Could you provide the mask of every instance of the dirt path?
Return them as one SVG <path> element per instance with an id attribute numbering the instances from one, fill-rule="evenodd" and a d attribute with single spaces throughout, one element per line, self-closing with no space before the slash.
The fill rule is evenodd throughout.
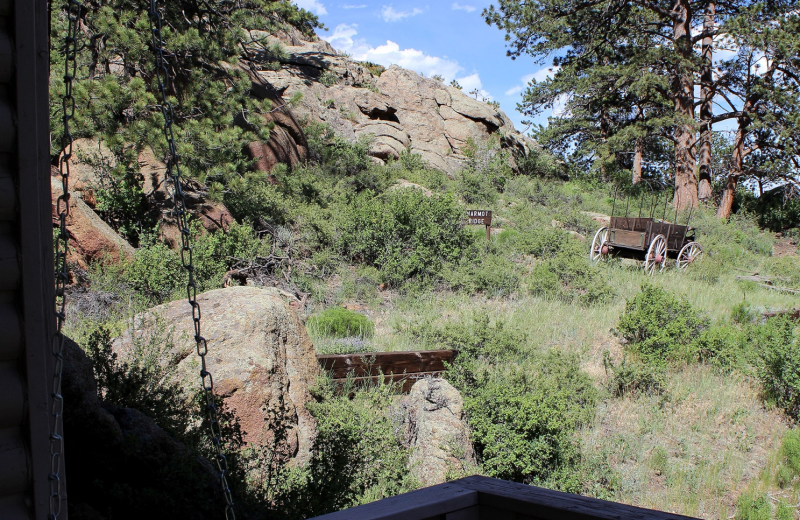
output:
<path id="1" fill-rule="evenodd" d="M 777 257 L 788 256 L 798 257 L 798 239 L 786 237 L 780 235 L 777 236 L 773 251 L 773 256 Z"/>

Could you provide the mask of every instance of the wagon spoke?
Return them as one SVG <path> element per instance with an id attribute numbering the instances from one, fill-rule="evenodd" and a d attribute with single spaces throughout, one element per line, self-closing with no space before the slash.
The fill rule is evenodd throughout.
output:
<path id="1" fill-rule="evenodd" d="M 667 249 L 666 240 L 663 235 L 656 235 L 651 242 L 645 257 L 645 272 L 649 275 L 653 275 L 657 267 L 658 267 L 659 272 L 663 271 L 667 258 Z"/>
<path id="2" fill-rule="evenodd" d="M 603 226 L 597 231 L 593 239 L 590 254 L 590 260 L 593 262 L 598 262 L 607 258 L 609 252 L 609 248 L 607 244 L 608 238 L 608 227 Z"/>
<path id="3" fill-rule="evenodd" d="M 685 270 L 688 266 L 690 264 L 698 262 L 703 258 L 703 251 L 701 246 L 695 242 L 690 242 L 683 247 L 680 251 L 675 265 L 681 270 Z"/>

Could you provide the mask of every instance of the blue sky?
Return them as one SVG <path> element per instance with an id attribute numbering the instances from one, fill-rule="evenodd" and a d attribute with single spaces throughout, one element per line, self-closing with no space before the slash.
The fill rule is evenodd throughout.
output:
<path id="1" fill-rule="evenodd" d="M 318 32 L 321 37 L 327 40 L 337 49 L 351 54 L 354 59 L 371 61 L 387 66 L 394 63 L 429 76 L 440 74 L 448 81 L 456 79 L 468 93 L 477 87 L 487 99 L 496 100 L 521 131 L 525 128 L 520 122 L 526 118 L 515 110 L 522 92 L 531 78 L 544 79 L 548 73 L 547 65 L 536 65 L 529 56 L 513 60 L 507 57 L 503 31 L 486 24 L 481 16 L 482 10 L 490 5 L 491 1 L 461 0 L 457 2 L 441 0 L 431 3 L 407 1 L 333 0 L 295 0 L 296 4 L 318 15 L 328 30 Z M 538 123 L 545 123 L 548 114 L 542 114 L 534 120 Z"/>

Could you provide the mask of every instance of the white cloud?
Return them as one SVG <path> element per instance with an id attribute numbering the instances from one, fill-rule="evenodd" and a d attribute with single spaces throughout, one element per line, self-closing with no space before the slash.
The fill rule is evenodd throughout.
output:
<path id="1" fill-rule="evenodd" d="M 340 7 L 343 9 L 360 9 L 365 8 L 368 6 L 365 4 L 360 4 L 356 5 L 341 5 Z"/>
<path id="2" fill-rule="evenodd" d="M 482 88 L 482 83 L 478 73 L 472 73 L 474 74 L 455 79 L 462 87 L 463 93 L 469 94 L 476 90 L 477 90 L 479 94 L 478 99 L 489 101 L 493 99 L 490 93 Z"/>
<path id="3" fill-rule="evenodd" d="M 452 10 L 463 10 L 467 12 L 472 12 L 478 9 L 474 6 L 468 5 L 462 5 L 456 2 L 455 2 L 451 5 Z"/>
<path id="4" fill-rule="evenodd" d="M 411 11 L 395 11 L 392 5 L 384 5 L 381 12 L 383 19 L 387 22 L 396 22 L 409 17 L 415 16 L 419 14 L 423 13 L 423 9 L 415 8 Z"/>
<path id="5" fill-rule="evenodd" d="M 565 94 L 561 94 L 554 100 L 552 108 L 552 117 L 570 117 L 570 113 L 567 109 L 567 104 L 569 101 L 569 95 Z"/>
<path id="6" fill-rule="evenodd" d="M 317 0 L 295 0 L 294 2 L 297 6 L 306 10 L 312 12 L 317 15 L 326 15 L 327 11 L 323 4 Z"/>
<path id="7" fill-rule="evenodd" d="M 366 43 L 365 39 L 357 38 L 357 24 L 341 24 L 336 27 L 331 35 L 322 37 L 336 49 L 350 54 L 354 60 L 374 62 L 387 67 L 393 64 L 421 73 L 428 77 L 438 74 L 444 77 L 447 83 L 454 78 L 464 69 L 457 62 L 443 57 L 431 56 L 413 48 L 401 49 L 397 43 L 387 39 L 385 44 L 374 47 Z"/>
<path id="8" fill-rule="evenodd" d="M 561 67 L 556 66 L 554 67 L 546 67 L 539 70 L 534 73 L 528 74 L 520 78 L 521 83 L 512 87 L 505 92 L 505 96 L 512 96 L 517 94 L 526 89 L 528 85 L 532 80 L 536 80 L 537 82 L 541 82 L 553 76 Z"/>

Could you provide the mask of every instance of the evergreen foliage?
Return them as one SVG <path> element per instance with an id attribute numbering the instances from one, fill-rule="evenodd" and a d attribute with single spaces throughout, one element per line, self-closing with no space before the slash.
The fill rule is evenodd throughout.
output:
<path id="1" fill-rule="evenodd" d="M 268 141 L 270 126 L 261 122 L 261 115 L 274 108 L 268 100 L 260 100 L 251 95 L 251 81 L 246 71 L 238 67 L 240 59 L 248 60 L 263 52 L 280 55 L 279 51 L 263 37 L 253 37 L 254 31 L 275 32 L 283 28 L 293 27 L 308 35 L 321 26 L 315 16 L 289 2 L 263 0 L 202 2 L 195 0 L 184 0 L 180 2 L 167 2 L 163 8 L 165 56 L 171 81 L 165 87 L 175 115 L 177 149 L 183 173 L 208 185 L 227 200 L 250 191 L 250 181 L 257 183 L 259 179 L 246 176 L 250 161 L 242 152 L 247 143 L 257 140 Z M 154 148 L 156 158 L 166 156 L 154 55 L 146 6 L 125 0 L 91 1 L 83 2 L 81 43 L 74 91 L 77 107 L 73 137 L 101 137 L 116 156 L 118 167 L 111 173 L 117 182 L 112 183 L 112 190 L 119 191 L 106 197 L 106 210 L 125 211 L 132 207 L 124 189 L 132 172 L 138 172 L 137 154 L 145 147 Z M 63 55 L 52 51 L 50 84 L 52 144 L 61 143 L 60 127 L 61 105 Z M 66 14 L 54 8 L 50 36 L 55 43 L 66 31 Z M 55 147 L 50 153 L 56 157 L 61 151 Z"/>

